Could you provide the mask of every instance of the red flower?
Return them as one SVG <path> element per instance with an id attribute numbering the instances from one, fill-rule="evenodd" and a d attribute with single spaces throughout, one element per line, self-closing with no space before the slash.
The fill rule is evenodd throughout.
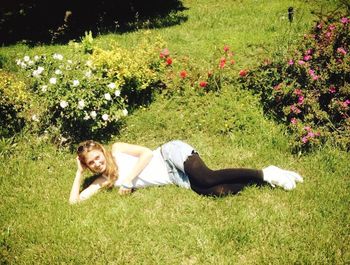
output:
<path id="1" fill-rule="evenodd" d="M 169 65 L 173 64 L 172 63 L 172 61 L 171 57 L 168 57 L 166 60 L 166 64 Z"/>
<path id="2" fill-rule="evenodd" d="M 240 76 L 243 77 L 247 75 L 247 71 L 245 70 L 240 70 L 239 73 Z"/>
<path id="3" fill-rule="evenodd" d="M 332 84 L 329 89 L 329 92 L 332 94 L 336 92 L 336 89 Z"/>
<path id="4" fill-rule="evenodd" d="M 226 61 L 226 57 L 225 59 L 224 57 L 220 59 L 219 68 L 223 69 L 225 67 Z"/>
<path id="5" fill-rule="evenodd" d="M 208 83 L 205 81 L 201 81 L 200 83 L 199 81 L 199 86 L 203 88 L 206 87 Z"/>
<path id="6" fill-rule="evenodd" d="M 187 72 L 184 70 L 183 69 L 180 73 L 180 77 L 183 79 L 187 77 Z"/>
<path id="7" fill-rule="evenodd" d="M 229 50 L 229 46 L 227 45 L 225 45 L 223 49 L 224 49 L 224 52 L 228 52 Z"/>

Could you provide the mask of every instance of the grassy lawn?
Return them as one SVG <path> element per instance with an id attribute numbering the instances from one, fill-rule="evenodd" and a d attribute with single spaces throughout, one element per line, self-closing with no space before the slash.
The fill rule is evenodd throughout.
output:
<path id="1" fill-rule="evenodd" d="M 130 115 L 116 140 L 136 143 L 154 148 L 170 139 L 182 139 L 195 146 L 211 168 L 232 167 L 246 167 L 261 168 L 271 164 L 299 172 L 306 180 L 290 193 L 280 189 L 250 187 L 237 196 L 216 199 L 199 196 L 193 192 L 173 186 L 142 189 L 127 197 L 120 197 L 116 190 L 101 193 L 79 205 L 69 206 L 68 198 L 75 171 L 74 154 L 64 149 L 60 150 L 43 139 L 24 134 L 19 135 L 17 144 L 3 144 L 0 150 L 2 165 L 0 169 L 0 264 L 346 264 L 350 263 L 350 184 L 349 154 L 327 145 L 310 154 L 300 156 L 292 155 L 289 148 L 290 140 L 285 128 L 266 118 L 257 97 L 233 84 L 224 88 L 221 94 L 196 95 L 188 91 L 185 95 L 166 98 L 159 95 L 149 107 L 141 108 Z M 281 55 L 289 45 L 297 42 L 312 24 L 315 17 L 311 15 L 310 10 L 333 7 L 332 1 L 268 1 L 246 0 L 239 1 L 209 0 L 198 1 L 185 0 L 187 21 L 177 26 L 150 30 L 154 36 L 161 35 L 167 42 L 172 53 L 189 57 L 194 61 L 205 66 L 216 49 L 228 44 L 235 53 L 238 67 L 250 67 L 271 55 Z M 0 54 L 7 63 L 3 66 L 11 70 L 15 56 L 55 51 L 68 55 L 70 51 L 63 45 L 32 47 L 17 45 L 0 49 Z M 96 41 L 102 44 L 115 40 L 130 48 L 143 36 L 141 30 L 120 35 L 110 34 L 97 37 Z M 290 25 L 286 17 L 288 6 L 293 6 L 296 10 L 294 23 Z M 227 124 L 234 126 L 228 131 Z"/>

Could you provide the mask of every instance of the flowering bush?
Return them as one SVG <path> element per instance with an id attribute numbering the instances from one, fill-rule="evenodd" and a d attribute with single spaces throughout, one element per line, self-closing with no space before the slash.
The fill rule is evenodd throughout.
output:
<path id="1" fill-rule="evenodd" d="M 172 95 L 175 93 L 183 93 L 187 88 L 193 89 L 199 93 L 206 93 L 210 91 L 215 92 L 219 92 L 224 82 L 229 81 L 232 76 L 232 69 L 235 64 L 235 60 L 233 58 L 233 54 L 230 50 L 229 46 L 225 45 L 224 47 L 214 54 L 213 59 L 208 66 L 200 66 L 196 63 L 190 62 L 188 57 L 175 60 L 171 55 L 169 50 L 166 48 L 161 51 L 159 56 L 162 61 L 166 71 L 164 76 L 162 79 L 168 95 Z"/>
<path id="2" fill-rule="evenodd" d="M 278 59 L 273 62 L 268 62 L 241 75 L 240 79 L 245 87 L 260 93 L 266 111 L 276 118 L 284 121 L 296 136 L 294 147 L 298 150 L 304 150 L 309 149 L 327 140 L 331 140 L 343 147 L 350 149 L 350 59 L 349 52 L 350 36 L 349 31 L 350 19 L 346 17 L 329 17 L 326 19 L 318 22 L 310 34 L 306 34 L 303 41 L 296 51 L 292 52 L 289 58 Z"/>
<path id="3" fill-rule="evenodd" d="M 153 45 L 146 40 L 133 50 L 124 49 L 114 44 L 106 50 L 94 46 L 92 55 L 81 53 L 81 59 L 76 60 L 65 58 L 62 54 L 38 55 L 32 58 L 28 56 L 17 60 L 17 64 L 30 78 L 32 91 L 41 98 L 41 109 L 35 114 L 36 122 L 40 123 L 42 129 L 57 128 L 62 139 L 77 141 L 88 138 L 105 139 L 117 132 L 123 118 L 133 108 L 150 100 L 152 93 L 157 87 L 159 82 L 157 71 L 161 70 L 157 51 L 161 49 L 156 45 L 161 45 L 160 41 Z"/>

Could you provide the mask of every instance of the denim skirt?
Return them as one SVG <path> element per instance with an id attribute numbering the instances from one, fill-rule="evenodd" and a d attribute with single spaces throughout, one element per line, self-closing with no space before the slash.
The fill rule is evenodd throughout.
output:
<path id="1" fill-rule="evenodd" d="M 163 158 L 166 164 L 169 176 L 171 180 L 174 184 L 187 189 L 190 189 L 190 182 L 188 176 L 185 172 L 184 167 L 184 163 L 188 157 L 195 153 L 197 153 L 193 147 L 182 141 L 178 140 L 173 140 L 162 145 L 160 150 Z"/>

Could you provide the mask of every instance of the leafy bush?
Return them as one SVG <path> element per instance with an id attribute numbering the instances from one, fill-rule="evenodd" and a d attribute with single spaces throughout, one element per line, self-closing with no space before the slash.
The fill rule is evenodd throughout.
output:
<path id="1" fill-rule="evenodd" d="M 292 133 L 296 134 L 296 140 L 293 145 L 296 150 L 307 150 L 325 141 L 330 140 L 347 149 L 350 148 L 350 61 L 349 51 L 350 37 L 349 31 L 350 19 L 346 17 L 327 17 L 326 19 L 319 21 L 309 34 L 305 35 L 300 47 L 291 53 L 289 58 L 277 59 L 271 62 L 266 62 L 255 69 L 246 72 L 239 77 L 244 87 L 260 93 L 261 99 L 267 112 L 277 119 L 285 122 Z"/>
<path id="2" fill-rule="evenodd" d="M 35 116 L 42 130 L 57 130 L 61 140 L 80 141 L 87 138 L 105 139 L 117 132 L 123 118 L 133 108 L 150 100 L 152 93 L 160 82 L 157 72 L 161 70 L 157 53 L 160 49 L 161 41 L 151 44 L 146 38 L 139 46 L 132 50 L 128 50 L 114 44 L 104 50 L 98 47 L 93 47 L 93 53 L 79 57 L 81 59 L 66 59 L 62 54 L 37 55 L 32 58 L 26 56 L 16 62 L 31 80 L 31 90 L 41 98 L 41 108 Z M 85 50 L 85 45 L 75 44 Z"/>
<path id="3" fill-rule="evenodd" d="M 23 81 L 18 79 L 15 75 L 0 69 L 0 136 L 7 137 L 20 130 L 25 124 L 26 119 L 28 119 L 28 111 L 30 100 L 30 95 L 26 89 L 26 85 Z"/>

